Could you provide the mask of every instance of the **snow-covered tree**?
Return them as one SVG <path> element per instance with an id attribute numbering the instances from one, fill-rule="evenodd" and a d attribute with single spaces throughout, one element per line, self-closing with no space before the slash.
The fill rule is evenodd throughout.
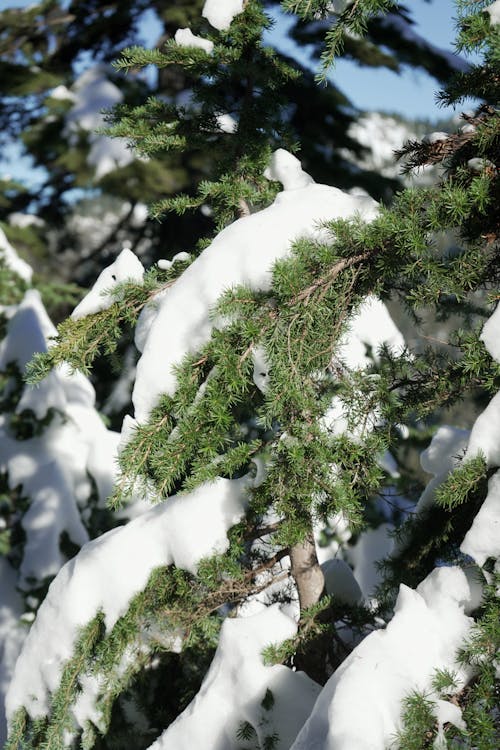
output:
<path id="1" fill-rule="evenodd" d="M 401 191 L 387 208 L 359 189 L 348 192 L 316 181 L 291 151 L 286 91 L 298 72 L 261 43 L 268 19 L 259 1 L 206 0 L 202 10 L 209 27 L 180 28 L 160 50 L 126 49 L 116 67 L 182 69 L 193 83 L 188 105 L 150 99 L 132 108 L 118 105 L 110 132 L 133 143 L 141 156 L 188 149 L 217 156 L 209 181 L 157 205 L 155 212 L 209 210 L 217 232 L 147 270 L 128 248 L 122 251 L 54 335 L 26 267 L 3 237 L 2 289 L 10 296 L 3 312 L 7 332 L 1 347 L 5 542 L 0 629 L 5 666 L 2 677 L 9 731 L 8 748 L 155 748 L 372 750 L 452 747 L 493 748 L 498 744 L 498 639 L 500 314 L 494 309 L 500 274 L 498 192 L 499 3 L 461 2 L 459 46 L 481 52 L 483 61 L 460 71 L 442 97 L 453 103 L 473 94 L 481 102 L 456 133 L 434 133 L 402 150 L 408 170 L 440 165 L 439 183 Z M 310 1 L 283 4 L 324 37 L 322 60 L 328 67 L 342 45 L 360 49 L 361 37 L 404 21 L 404 12 L 385 0 L 330 3 Z M 86 378 L 98 353 L 112 354 L 127 326 L 133 326 L 139 357 L 133 391 L 133 414 L 126 415 L 120 436 L 107 430 L 94 409 L 92 390 Z M 396 300 L 404 304 L 419 335 L 421 309 L 459 322 L 450 339 L 415 348 L 404 340 L 387 309 Z M 471 391 L 482 407 L 470 431 L 434 421 Z M 408 449 L 435 433 L 420 458 L 422 470 L 433 476 L 419 494 L 412 485 Z M 47 579 L 68 559 L 47 590 Z"/>

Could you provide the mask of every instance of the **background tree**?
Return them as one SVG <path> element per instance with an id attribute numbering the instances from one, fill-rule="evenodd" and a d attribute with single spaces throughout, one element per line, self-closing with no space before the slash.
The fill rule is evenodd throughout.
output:
<path id="1" fill-rule="evenodd" d="M 146 748 L 166 726 L 154 747 L 311 747 L 361 747 L 373 736 L 381 749 L 391 742 L 403 748 L 453 741 L 486 747 L 495 746 L 495 646 L 498 642 L 498 605 L 492 561 L 499 556 L 499 535 L 484 533 L 495 521 L 497 449 L 498 317 L 453 339 L 452 355 L 431 348 L 423 353 L 406 351 L 380 298 L 401 297 L 413 312 L 425 304 L 447 313 L 488 315 L 472 303 L 469 293 L 498 283 L 498 115 L 491 103 L 497 98 L 498 28 L 476 3 L 463 22 L 462 44 L 482 43 L 486 63 L 458 76 L 448 94 L 453 101 L 474 90 L 486 100 L 461 132 L 411 144 L 405 152 L 412 165 L 442 163 L 446 170 L 439 186 L 401 192 L 391 208 L 378 208 L 371 198 L 315 183 L 288 151 L 289 123 L 274 105 L 296 73 L 259 43 L 266 18 L 259 3 L 249 2 L 226 22 L 205 4 L 213 39 L 179 36 L 158 51 L 126 50 L 118 66 L 184 66 L 194 81 L 189 108 L 158 100 L 115 110 L 114 135 L 131 139 L 144 154 L 191 148 L 225 156 L 210 180 L 156 207 L 180 212 L 210 204 L 218 236 L 198 243 L 199 256 L 165 260 L 144 275 L 136 257 L 124 250 L 61 328 L 55 345 L 33 362 L 30 376 L 45 385 L 55 365 L 88 370 L 98 350 L 113 351 L 124 324 L 135 323 L 139 360 L 134 391 L 134 416 L 124 420 L 114 503 L 153 500 L 161 504 L 87 546 L 59 573 L 37 616 L 17 664 L 6 704 L 12 719 L 9 747 L 121 746 L 131 741 Z M 406 435 L 469 389 L 481 389 L 489 403 L 469 435 L 450 429 L 439 430 L 421 462 L 434 476 L 391 549 L 386 525 L 405 516 L 412 499 L 402 497 L 396 468 L 386 450 L 404 454 Z M 359 33 L 373 14 L 374 3 L 358 2 L 334 17 L 323 55 L 327 62 L 345 34 Z M 374 593 L 373 560 L 391 552 L 382 586 Z M 438 233 L 453 228 L 460 240 L 452 250 L 435 242 Z M 240 83 L 247 77 L 255 87 L 250 107 Z M 234 105 L 230 110 L 219 94 L 224 87 Z M 219 119 L 232 112 L 236 126 Z M 316 2 L 314 14 L 330 12 Z M 19 269 L 12 250 L 4 254 Z M 12 326 L 18 311 L 6 311 Z M 260 657 L 267 645 L 267 667 Z"/>
<path id="2" fill-rule="evenodd" d="M 9 236 L 33 260 L 43 257 L 49 278 L 53 273 L 84 284 L 94 277 L 110 257 L 115 257 L 124 238 L 152 262 L 165 254 L 165 247 L 172 255 L 191 246 L 198 236 L 213 230 L 213 222 L 199 211 L 187 218 L 170 214 L 161 224 L 146 221 L 136 205 L 159 200 L 185 189 L 192 196 L 200 182 L 214 176 L 219 153 L 212 155 L 185 148 L 182 152 L 154 153 L 147 163 L 133 159 L 133 154 L 116 144 L 112 157 L 92 131 L 99 123 L 99 111 L 123 99 L 130 105 L 144 100 L 148 94 L 181 106 L 187 102 L 193 81 L 188 71 L 176 65 L 163 68 L 156 74 L 116 76 L 109 66 L 124 46 L 140 43 L 143 17 L 147 9 L 159 48 L 179 28 L 204 24 L 200 19 L 201 2 L 147 3 L 136 0 L 109 3 L 44 1 L 26 8 L 6 9 L 0 14 L 1 34 L 0 60 L 3 88 L 1 115 L 2 139 L 21 138 L 35 165 L 43 169 L 40 186 L 30 190 L 8 179 L 3 186 L 3 205 L 0 217 Z M 354 171 L 344 155 L 347 148 L 359 155 L 359 145 L 346 131 L 358 114 L 331 80 L 326 88 L 315 86 L 312 73 L 296 60 L 290 61 L 303 74 L 289 79 L 281 95 L 296 105 L 281 114 L 289 130 L 289 143 L 300 142 L 304 167 L 314 172 L 317 179 L 347 188 L 355 186 L 367 187 L 376 199 L 395 187 L 395 181 L 381 179 L 379 175 Z M 396 8 L 387 21 L 372 20 L 367 40 L 350 35 L 345 48 L 346 56 L 363 64 L 400 69 L 401 61 L 430 71 L 440 82 L 448 78 L 452 67 L 446 55 L 431 49 L 419 37 L 410 38 L 411 23 L 407 10 Z M 322 24 L 306 21 L 293 28 L 298 41 L 318 44 Z M 8 216 L 28 209 L 47 224 L 31 224 L 29 228 L 6 222 Z M 237 88 L 237 83 L 219 95 L 221 112 L 230 114 Z M 78 219 L 97 212 L 93 236 L 89 234 L 90 219 Z M 265 3 L 270 10 L 277 11 L 279 3 Z M 84 73 L 98 64 L 109 67 Z M 72 88 L 82 75 L 87 76 L 87 84 L 79 82 Z"/>

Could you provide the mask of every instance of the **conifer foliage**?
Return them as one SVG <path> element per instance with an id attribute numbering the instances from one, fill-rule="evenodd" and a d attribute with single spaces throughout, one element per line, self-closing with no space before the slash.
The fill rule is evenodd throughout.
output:
<path id="1" fill-rule="evenodd" d="M 152 98 L 133 107 L 118 105 L 110 118 L 109 133 L 129 140 L 143 157 L 192 149 L 214 155 L 213 174 L 193 191 L 162 200 L 152 208 L 155 216 L 209 207 L 215 233 L 145 271 L 132 251 L 124 249 L 55 334 L 24 268 L 5 239 L 1 283 L 9 294 L 0 362 L 2 377 L 2 463 L 6 614 L 0 624 L 6 666 L 2 675 L 9 732 L 6 748 L 155 748 L 375 750 L 460 747 L 490 749 L 498 745 L 499 502 L 500 314 L 495 308 L 500 274 L 499 195 L 500 128 L 498 115 L 500 12 L 497 3 L 460 2 L 459 47 L 482 52 L 482 61 L 458 72 L 441 97 L 453 104 L 472 94 L 481 102 L 456 133 L 436 133 L 406 146 L 400 155 L 409 170 L 440 166 L 438 183 L 403 191 L 386 207 L 364 193 L 317 183 L 298 160 L 287 116 L 287 91 L 300 72 L 261 42 L 269 21 L 262 3 L 207 0 L 192 29 L 181 29 L 158 50 L 127 48 L 114 65 L 123 71 L 150 65 L 182 69 L 193 83 L 188 105 Z M 318 0 L 282 6 L 324 33 L 322 58 L 325 71 L 342 47 L 400 17 L 396 3 L 383 0 L 326 3 Z M 113 354 L 124 329 L 132 327 L 139 356 L 130 413 L 118 436 L 99 422 L 87 376 L 98 354 Z M 387 309 L 398 302 L 420 332 L 422 311 L 458 322 L 448 340 L 416 348 L 405 342 Z M 480 406 L 471 430 L 436 423 L 468 393 Z M 426 446 L 419 461 L 431 480 L 419 486 L 408 457 L 415 445 Z M 26 634 L 16 619 L 26 604 L 36 616 Z M 19 334 L 36 326 L 37 333 L 19 347 Z M 48 545 L 53 555 L 44 568 L 35 569 Z"/>

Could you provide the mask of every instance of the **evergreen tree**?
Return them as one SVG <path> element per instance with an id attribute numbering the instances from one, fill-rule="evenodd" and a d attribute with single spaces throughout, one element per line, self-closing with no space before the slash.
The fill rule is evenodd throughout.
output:
<path id="1" fill-rule="evenodd" d="M 207 25 L 200 16 L 201 0 L 177 2 L 133 0 L 108 2 L 103 10 L 101 2 L 45 0 L 26 7 L 0 11 L 0 72 L 3 82 L 0 115 L 2 145 L 10 139 L 21 139 L 35 166 L 41 169 L 40 183 L 30 189 L 10 178 L 3 179 L 0 218 L 11 242 L 49 279 L 60 278 L 87 285 L 120 249 L 124 239 L 149 262 L 159 259 L 167 248 L 171 255 L 192 246 L 196 239 L 214 229 L 211 219 L 198 210 L 188 217 L 172 214 L 162 223 L 144 221 L 142 206 L 185 191 L 192 196 L 201 182 L 217 177 L 218 151 L 208 154 L 188 145 L 181 151 L 150 151 L 148 162 L 135 159 L 122 141 L 110 149 L 109 140 L 97 137 L 93 130 L 103 124 L 100 110 L 123 100 L 130 105 L 141 103 L 149 95 L 183 108 L 188 101 L 194 80 L 189 70 L 177 64 L 160 68 L 157 75 L 139 75 L 132 67 L 126 77 L 114 74 L 110 66 L 125 45 L 141 44 L 141 22 L 146 10 L 155 20 L 158 49 L 171 40 L 178 28 Z M 383 178 L 369 170 L 354 173 L 345 155 L 346 148 L 359 155 L 360 146 L 347 130 L 358 115 L 343 92 L 331 81 L 327 87 L 315 87 L 313 75 L 295 60 L 289 60 L 302 75 L 289 77 L 282 89 L 283 100 L 296 105 L 282 112 L 283 123 L 287 125 L 289 145 L 300 141 L 304 168 L 315 173 L 316 179 L 348 188 L 355 185 L 367 188 L 376 199 L 396 187 L 397 180 Z M 394 21 L 376 38 L 349 40 L 344 54 L 364 65 L 385 65 L 398 70 L 395 55 L 380 50 L 405 50 L 404 62 L 430 71 L 442 83 L 450 73 L 447 56 L 438 52 L 430 55 L 422 39 L 408 37 L 409 13 L 394 9 Z M 242 96 L 236 80 L 219 92 L 217 105 L 225 115 Z M 297 37 L 300 42 L 318 40 L 308 22 Z M 38 221 L 33 223 L 18 215 L 34 211 Z M 275 13 L 278 2 L 265 3 Z"/>
<path id="2" fill-rule="evenodd" d="M 185 253 L 163 260 L 146 272 L 130 251 L 124 250 L 62 325 L 54 343 L 28 366 L 31 382 L 40 382 L 42 404 L 50 406 L 34 419 L 19 406 L 19 368 L 25 364 L 12 355 L 12 330 L 2 346 L 6 410 L 17 414 L 6 427 L 10 436 L 29 416 L 30 430 L 56 427 L 69 405 L 42 398 L 66 365 L 87 374 L 99 352 L 111 354 L 122 336 L 123 327 L 135 325 L 135 342 L 140 353 L 132 401 L 135 413 L 124 420 L 119 446 L 120 471 L 111 500 L 137 517 L 107 535 L 94 528 L 94 537 L 54 578 L 18 659 L 5 703 L 10 721 L 9 747 L 279 748 L 494 747 L 497 745 L 499 312 L 490 313 L 498 292 L 499 4 L 461 2 L 459 46 L 483 52 L 483 61 L 455 75 L 443 98 L 453 103 L 472 93 L 483 101 L 459 131 L 408 144 L 401 154 L 409 169 L 438 163 L 443 168 L 439 184 L 401 191 L 389 208 L 360 193 L 350 193 L 315 182 L 290 150 L 295 149 L 287 115 L 288 89 L 298 72 L 262 44 L 262 31 L 269 24 L 261 3 L 206 2 L 202 10 L 213 30 L 194 37 L 185 29 L 158 50 L 125 50 L 116 67 L 127 70 L 149 65 L 184 71 L 192 86 L 190 107 L 154 98 L 131 108 L 119 105 L 109 132 L 126 138 L 146 157 L 159 153 L 211 153 L 210 176 L 194 189 L 156 203 L 156 215 L 168 210 L 181 214 L 209 205 L 218 234 L 202 238 Z M 308 23 L 329 21 L 321 57 L 327 67 L 341 47 L 369 50 L 394 2 L 359 0 L 356 3 L 283 3 Z M 484 408 L 470 432 L 442 425 L 421 457 L 422 468 L 434 476 L 417 500 L 408 492 L 404 454 L 412 436 L 424 435 L 441 409 L 457 402 L 468 392 L 480 393 Z M 432 308 L 437 316 L 459 315 L 472 330 L 458 328 L 445 348 L 409 349 L 391 320 L 383 301 L 402 299 L 418 328 L 420 309 Z M 16 304 L 25 290 L 15 275 L 22 267 L 6 243 L 2 285 Z M 9 522 L 8 558 L 23 570 L 28 542 L 17 546 L 13 531 L 18 528 L 22 510 Z M 438 240 L 445 232 L 455 232 L 453 247 Z M 6 491 L 17 491 L 7 465 Z M 7 310 L 11 327 L 20 311 Z M 375 561 L 387 557 L 377 574 Z"/>

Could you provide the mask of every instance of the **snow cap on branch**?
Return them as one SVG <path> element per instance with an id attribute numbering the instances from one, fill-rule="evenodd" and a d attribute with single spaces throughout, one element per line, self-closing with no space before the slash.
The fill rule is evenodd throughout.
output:
<path id="1" fill-rule="evenodd" d="M 488 482 L 488 493 L 481 507 L 463 541 L 460 550 L 474 559 L 477 565 L 483 566 L 489 557 L 500 558 L 500 472 L 496 472 Z"/>
<path id="2" fill-rule="evenodd" d="M 287 151 L 283 149 L 278 149 L 272 155 L 270 165 L 264 170 L 264 175 L 267 179 L 281 182 L 283 186 L 283 190 L 292 190 L 306 187 L 314 182 L 313 178 L 303 170 L 300 162 L 297 158 Z"/>
<path id="3" fill-rule="evenodd" d="M 227 30 L 231 25 L 233 18 L 243 12 L 244 6 L 244 0 L 206 0 L 202 12 L 202 16 L 206 18 L 213 27 L 220 31 Z"/>
<path id="4" fill-rule="evenodd" d="M 178 383 L 173 369 L 186 355 L 198 351 L 210 338 L 214 323 L 209 314 L 224 290 L 244 284 L 255 291 L 267 291 L 271 288 L 273 264 L 290 253 L 293 241 L 301 237 L 318 238 L 322 233 L 321 222 L 358 215 L 368 222 L 377 215 L 378 204 L 368 196 L 350 195 L 336 188 L 315 183 L 301 170 L 299 161 L 285 152 L 276 159 L 278 173 L 288 183 L 287 169 L 292 165 L 293 186 L 299 176 L 303 182 L 302 187 L 295 186 L 278 194 L 272 205 L 256 213 L 239 219 L 221 231 L 213 241 L 177 280 L 160 301 L 137 367 L 137 376 L 133 394 L 135 418 L 144 423 L 163 392 L 173 396 Z"/>
<path id="5" fill-rule="evenodd" d="M 139 260 L 130 249 L 124 248 L 113 263 L 106 267 L 100 274 L 89 293 L 85 296 L 72 312 L 71 317 L 75 320 L 108 308 L 113 304 L 114 298 L 110 293 L 117 284 L 127 281 L 141 282 L 144 274 L 144 268 Z"/>
<path id="6" fill-rule="evenodd" d="M 500 0 L 495 0 L 492 5 L 488 6 L 485 10 L 490 16 L 490 21 L 491 25 L 500 25 Z"/>
<path id="7" fill-rule="evenodd" d="M 193 34 L 190 28 L 181 28 L 176 31 L 174 38 L 177 45 L 185 47 L 193 47 L 202 49 L 209 54 L 213 51 L 214 46 L 213 42 Z"/>

